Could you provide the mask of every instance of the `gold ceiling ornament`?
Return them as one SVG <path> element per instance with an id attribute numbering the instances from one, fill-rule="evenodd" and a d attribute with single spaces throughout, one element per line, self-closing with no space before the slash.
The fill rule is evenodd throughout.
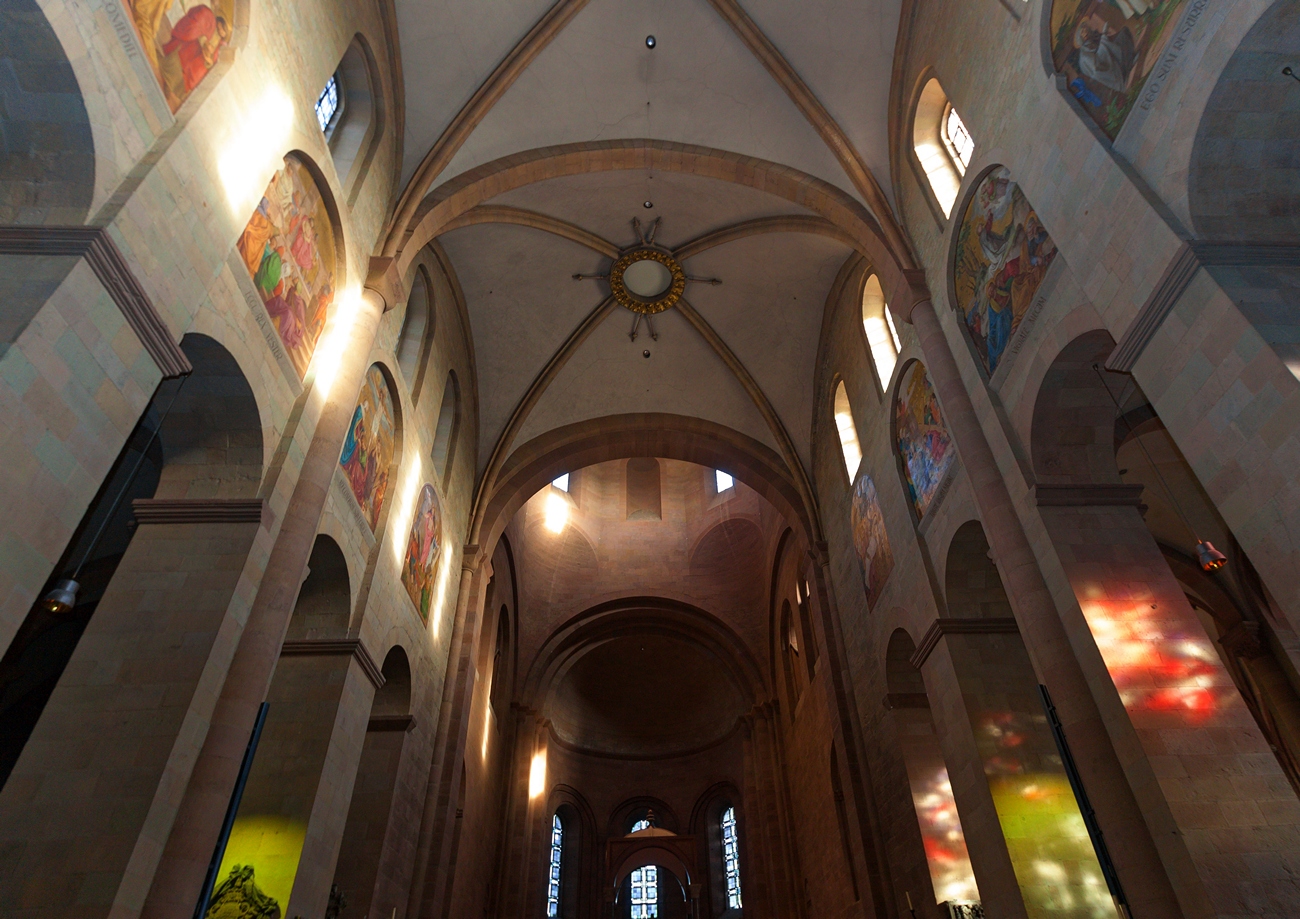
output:
<path id="1" fill-rule="evenodd" d="M 670 250 L 655 244 L 654 238 L 660 221 L 657 217 L 647 230 L 637 218 L 633 218 L 632 225 L 638 237 L 638 243 L 622 251 L 607 275 L 573 274 L 573 280 L 608 280 L 614 300 L 636 316 L 629 338 L 635 343 L 643 318 L 651 338 L 657 341 L 658 335 L 653 326 L 652 317 L 675 306 L 681 300 L 687 281 L 697 281 L 717 286 L 722 283 L 719 279 L 689 277 Z"/>
<path id="2" fill-rule="evenodd" d="M 617 302 L 626 309 L 644 315 L 653 315 L 674 307 L 682 297 L 687 279 L 686 273 L 678 261 L 669 253 L 656 247 L 638 246 L 624 252 L 614 263 L 609 276 L 611 292 Z"/>

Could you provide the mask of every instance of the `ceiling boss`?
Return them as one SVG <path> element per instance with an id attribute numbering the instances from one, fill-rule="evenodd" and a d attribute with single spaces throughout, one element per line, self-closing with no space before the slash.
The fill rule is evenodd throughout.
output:
<path id="1" fill-rule="evenodd" d="M 618 304 L 636 315 L 629 337 L 635 342 L 643 318 L 652 339 L 658 341 L 658 336 L 652 324 L 652 317 L 675 306 L 681 300 L 687 281 L 698 281 L 718 285 L 721 280 L 689 277 L 679 262 L 667 248 L 655 244 L 654 239 L 659 223 L 657 217 L 646 232 L 638 218 L 633 218 L 632 223 L 639 242 L 622 251 L 607 275 L 573 275 L 574 280 L 599 279 L 609 282 L 611 295 Z"/>

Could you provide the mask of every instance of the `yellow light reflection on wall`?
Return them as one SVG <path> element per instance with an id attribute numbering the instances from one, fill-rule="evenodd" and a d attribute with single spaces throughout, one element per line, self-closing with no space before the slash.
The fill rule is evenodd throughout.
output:
<path id="1" fill-rule="evenodd" d="M 556 534 L 562 533 L 566 527 L 569 515 L 569 506 L 567 500 L 555 490 L 551 490 L 547 495 L 544 506 L 544 519 L 546 528 Z"/>
<path id="2" fill-rule="evenodd" d="M 351 287 L 336 299 L 331 319 L 323 334 L 314 356 L 311 367 L 316 389 L 322 399 L 328 398 L 350 340 L 361 303 L 361 292 Z"/>
<path id="3" fill-rule="evenodd" d="M 280 86 L 274 84 L 267 87 L 247 111 L 246 116 L 223 147 L 218 157 L 218 174 L 233 213 L 242 220 L 255 207 L 272 172 L 279 166 L 295 117 L 295 108 L 291 99 Z"/>
<path id="4" fill-rule="evenodd" d="M 394 553 L 400 567 L 404 561 L 410 536 L 409 532 L 415 512 L 422 475 L 422 462 L 418 450 L 404 480 L 396 508 L 398 512 L 397 518 L 390 530 L 393 534 Z"/>
<path id="5" fill-rule="evenodd" d="M 227 879 L 235 866 L 251 866 L 254 870 L 253 881 L 261 892 L 275 900 L 280 907 L 281 915 L 285 914 L 301 856 L 306 830 L 305 823 L 272 814 L 238 818 L 233 826 L 230 838 L 217 878 L 217 888 Z"/>
<path id="6" fill-rule="evenodd" d="M 545 750 L 534 755 L 531 765 L 529 780 L 529 799 L 535 799 L 545 791 L 547 766 Z"/>

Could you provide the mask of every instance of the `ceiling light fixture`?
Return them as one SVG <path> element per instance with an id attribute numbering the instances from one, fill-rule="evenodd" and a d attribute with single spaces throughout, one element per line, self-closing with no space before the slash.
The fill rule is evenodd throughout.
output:
<path id="1" fill-rule="evenodd" d="M 646 47 L 649 49 L 653 49 L 657 46 L 657 41 L 654 35 L 648 35 L 645 40 Z"/>

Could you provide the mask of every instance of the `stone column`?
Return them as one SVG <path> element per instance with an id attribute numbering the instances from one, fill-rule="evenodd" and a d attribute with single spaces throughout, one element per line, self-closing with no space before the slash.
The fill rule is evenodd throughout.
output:
<path id="1" fill-rule="evenodd" d="M 191 914 L 197 902 L 259 706 L 266 697 L 312 549 L 331 482 L 364 377 L 378 324 L 384 309 L 401 301 L 401 285 L 391 259 L 372 259 L 367 288 L 357 304 L 347 347 L 343 348 L 277 538 L 219 698 L 199 756 L 157 868 L 141 915 L 154 919 L 170 919 Z"/>
<path id="2" fill-rule="evenodd" d="M 19 909 L 33 917 L 128 915 L 138 910 L 161 845 L 176 815 L 179 794 L 194 764 L 201 731 L 220 686 L 222 661 L 228 660 L 238 635 L 235 608 L 247 602 L 237 594 L 253 581 L 251 553 L 264 511 L 261 500 L 150 500 L 136 502 L 137 530 L 0 796 L 0 846 L 6 854 L 0 872 L 0 914 Z"/>
<path id="3" fill-rule="evenodd" d="M 995 556 L 1016 619 L 1039 679 L 1049 687 L 1134 915 L 1150 919 L 1207 915 L 1208 905 L 1205 901 L 1183 903 L 1170 882 L 1191 865 L 1184 845 L 1178 839 L 1162 839 L 1159 849 L 1145 820 L 1042 575 L 931 302 L 923 298 L 901 319 L 911 322 L 919 335 L 926 364 L 978 505 L 986 536 Z"/>

